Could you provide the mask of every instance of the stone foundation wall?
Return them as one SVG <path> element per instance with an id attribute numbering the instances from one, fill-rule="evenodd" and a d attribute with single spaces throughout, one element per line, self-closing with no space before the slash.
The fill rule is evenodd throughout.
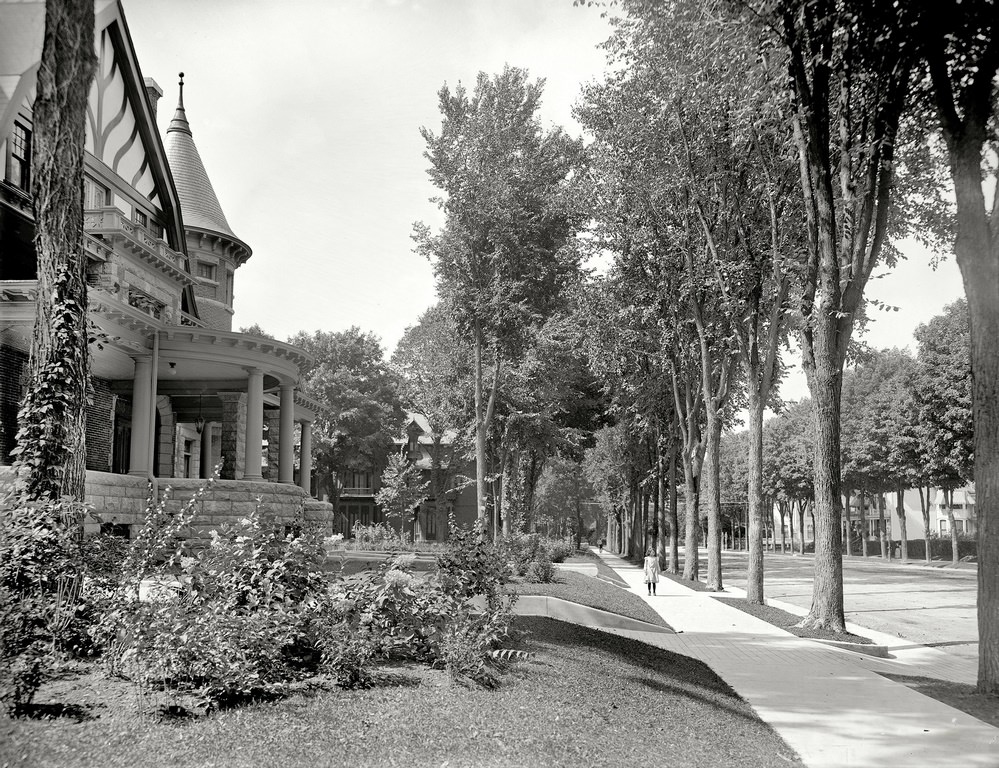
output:
<path id="1" fill-rule="evenodd" d="M 307 522 L 319 523 L 328 528 L 332 519 L 332 505 L 311 499 L 304 490 L 295 485 L 275 483 L 219 480 L 196 503 L 197 512 L 190 535 L 203 536 L 222 525 L 235 523 L 259 506 L 261 513 L 274 519 L 278 525 L 292 525 Z M 87 471 L 85 500 L 92 505 L 101 522 L 132 526 L 141 525 L 144 519 L 149 485 L 144 477 Z M 161 494 L 169 485 L 171 490 L 167 510 L 180 510 L 207 481 L 196 479 L 159 478 L 156 483 Z M 0 490 L 11 483 L 14 471 L 8 466 L 0 466 Z M 99 523 L 92 521 L 87 524 L 87 533 L 98 531 Z"/>

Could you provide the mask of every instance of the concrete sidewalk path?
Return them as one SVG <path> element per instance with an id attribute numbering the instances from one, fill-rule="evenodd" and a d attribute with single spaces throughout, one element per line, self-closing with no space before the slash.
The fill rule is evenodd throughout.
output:
<path id="1" fill-rule="evenodd" d="M 974 672 L 967 663 L 930 648 L 908 644 L 890 636 L 864 631 L 875 642 L 888 645 L 893 659 L 881 659 L 803 639 L 725 604 L 724 595 L 739 596 L 734 589 L 722 594 L 698 592 L 661 577 L 656 596 L 647 596 L 642 569 L 608 552 L 595 553 L 676 630 L 676 635 L 605 629 L 704 661 L 755 709 L 761 718 L 773 727 L 810 768 L 949 768 L 999 768 L 999 730 L 882 675 L 887 674 L 929 677 L 966 683 L 974 681 Z"/>

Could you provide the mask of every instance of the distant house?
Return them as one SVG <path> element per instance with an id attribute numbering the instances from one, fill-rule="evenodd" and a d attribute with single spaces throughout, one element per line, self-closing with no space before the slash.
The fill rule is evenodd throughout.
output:
<path id="1" fill-rule="evenodd" d="M 974 484 L 953 490 L 951 508 L 958 534 L 972 536 L 977 535 L 977 516 Z M 877 542 L 879 521 L 878 511 L 872 496 L 867 496 L 862 516 L 859 498 L 855 493 L 851 500 L 850 518 L 855 537 L 859 536 L 862 530 L 866 531 L 867 539 Z M 940 488 L 923 489 L 924 498 L 929 505 L 930 534 L 947 538 L 951 533 L 945 494 Z M 919 490 L 907 489 L 903 496 L 903 507 L 906 521 L 907 539 L 924 539 L 924 529 Z M 898 518 L 896 514 L 896 493 L 885 493 L 885 527 L 888 538 L 898 540 L 900 535 Z M 810 541 L 815 538 L 810 515 L 805 514 L 805 540 Z M 778 540 L 780 536 L 780 517 L 774 512 L 774 526 Z M 785 519 L 785 535 L 790 537 L 789 525 Z M 795 536 L 797 536 L 797 516 L 795 516 Z M 844 513 L 843 523 L 845 527 L 846 517 Z"/>
<path id="2" fill-rule="evenodd" d="M 408 461 L 420 469 L 422 481 L 430 483 L 430 497 L 419 507 L 413 521 L 407 525 L 415 540 L 437 541 L 447 539 L 447 520 L 451 515 L 460 526 L 473 527 L 477 513 L 474 481 L 474 465 L 466 455 L 456 454 L 460 444 L 455 433 L 448 432 L 436 437 L 425 415 L 413 412 L 407 414 L 405 433 L 395 441 L 396 450 L 405 454 Z M 439 468 L 438 482 L 448 491 L 439 499 L 434 494 L 434 467 L 436 457 Z"/>
<path id="3" fill-rule="evenodd" d="M 332 510 L 311 498 L 311 425 L 321 407 L 299 391 L 302 371 L 312 360 L 303 350 L 285 343 L 232 331 L 235 274 L 253 253 L 230 227 L 198 151 L 183 101 L 183 79 L 178 88 L 177 105 L 163 137 L 157 126 L 157 107 L 164 90 L 153 80 L 142 75 L 120 1 L 96 0 L 95 47 L 99 64 L 87 107 L 83 206 L 89 315 L 100 335 L 100 344 L 91 346 L 91 400 L 86 417 L 86 497 L 114 530 L 126 533 L 142 519 L 148 484 L 173 487 L 177 497 L 189 496 L 221 461 L 221 482 L 203 503 L 197 524 L 205 528 L 247 515 L 261 498 L 270 510 L 289 520 L 310 512 L 327 521 Z M 0 154 L 5 160 L 0 190 L 0 481 L 11 476 L 9 466 L 17 428 L 17 410 L 25 388 L 37 288 L 33 214 L 30 193 L 32 107 L 44 25 L 45 2 L 0 3 Z"/>

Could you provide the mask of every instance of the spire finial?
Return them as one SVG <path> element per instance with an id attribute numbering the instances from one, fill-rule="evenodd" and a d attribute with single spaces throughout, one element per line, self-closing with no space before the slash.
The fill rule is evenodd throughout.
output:
<path id="1" fill-rule="evenodd" d="M 179 97 L 178 108 L 182 109 L 184 108 L 183 99 L 184 73 L 180 71 L 179 76 Z"/>

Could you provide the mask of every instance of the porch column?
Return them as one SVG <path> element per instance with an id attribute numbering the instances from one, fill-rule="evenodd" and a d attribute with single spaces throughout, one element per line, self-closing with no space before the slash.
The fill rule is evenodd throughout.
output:
<path id="1" fill-rule="evenodd" d="M 129 457 L 129 475 L 148 476 L 149 450 L 151 442 L 150 429 L 152 418 L 151 410 L 152 406 L 151 391 L 152 356 L 145 355 L 134 358 L 135 365 L 133 381 L 130 452 Z"/>
<path id="2" fill-rule="evenodd" d="M 199 475 L 201 479 L 208 479 L 212 476 L 213 466 L 211 444 L 212 446 L 212 440 L 213 422 L 206 422 L 203 426 L 201 434 L 200 451 L 200 468 Z"/>
<path id="3" fill-rule="evenodd" d="M 294 484 L 294 385 L 281 385 L 280 390 L 280 419 L 279 444 L 278 483 Z"/>
<path id="4" fill-rule="evenodd" d="M 254 368 L 248 370 L 247 389 L 246 434 L 244 458 L 244 480 L 255 481 L 262 480 L 262 465 L 261 444 L 263 432 L 263 371 Z"/>
<path id="5" fill-rule="evenodd" d="M 311 495 L 312 455 L 312 422 L 304 420 L 301 424 L 300 470 L 299 485 Z"/>

